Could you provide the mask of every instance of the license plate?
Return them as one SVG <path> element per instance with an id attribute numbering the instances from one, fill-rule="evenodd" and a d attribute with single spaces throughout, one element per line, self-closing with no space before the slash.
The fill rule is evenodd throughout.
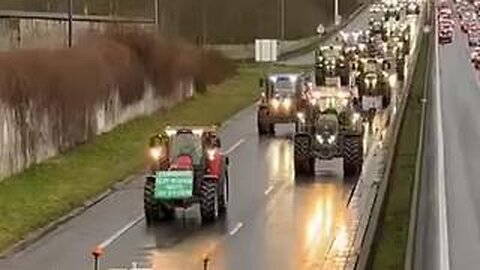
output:
<path id="1" fill-rule="evenodd" d="M 192 197 L 193 191 L 193 171 L 160 171 L 156 173 L 155 189 L 154 196 L 157 199 L 180 199 Z"/>

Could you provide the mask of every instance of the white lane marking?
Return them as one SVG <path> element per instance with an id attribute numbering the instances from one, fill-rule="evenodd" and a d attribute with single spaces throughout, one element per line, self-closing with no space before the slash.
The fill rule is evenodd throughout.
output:
<path id="1" fill-rule="evenodd" d="M 444 147 L 444 138 L 442 120 L 440 77 L 440 71 L 438 35 L 438 23 L 435 18 L 435 58 L 436 85 L 435 90 L 437 95 L 436 102 L 436 115 L 437 113 L 436 121 L 438 141 L 437 142 L 437 152 L 438 162 L 437 166 L 438 184 L 438 206 L 439 240 L 439 265 L 441 270 L 449 270 L 450 268 L 449 246 L 448 233 L 447 208 L 446 199 L 445 174 Z"/>
<path id="2" fill-rule="evenodd" d="M 272 190 L 273 192 L 274 186 L 273 185 L 269 186 L 265 191 L 264 194 L 268 196 L 271 192 Z"/>
<path id="3" fill-rule="evenodd" d="M 111 236 L 98 245 L 98 248 L 103 249 L 107 248 L 110 245 L 115 241 L 118 239 L 129 230 L 137 224 L 144 219 L 144 215 L 142 214 L 116 232 Z"/>
<path id="4" fill-rule="evenodd" d="M 243 224 L 244 223 L 241 222 L 237 223 L 235 227 L 229 232 L 230 236 L 232 236 L 236 234 L 243 226 Z"/>
<path id="5" fill-rule="evenodd" d="M 224 151 L 225 155 L 229 155 L 231 153 L 242 144 L 245 142 L 245 139 L 242 138 L 233 145 L 227 150 L 225 152 Z"/>

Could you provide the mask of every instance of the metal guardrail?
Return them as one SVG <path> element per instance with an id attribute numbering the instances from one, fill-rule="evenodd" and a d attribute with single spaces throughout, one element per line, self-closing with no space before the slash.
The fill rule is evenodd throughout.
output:
<path id="1" fill-rule="evenodd" d="M 394 120 L 393 127 L 387 136 L 390 140 L 388 145 L 389 145 L 384 174 L 383 178 L 381 182 L 374 200 L 374 205 L 369 217 L 367 230 L 364 237 L 359 257 L 358 258 L 355 269 L 360 270 L 367 269 L 370 257 L 371 250 L 377 229 L 379 218 L 384 206 L 384 200 L 389 185 L 389 181 L 391 174 L 396 144 L 399 134 L 400 128 L 404 115 L 406 107 L 406 102 L 410 94 L 409 88 L 412 84 L 415 68 L 412 68 L 407 75 L 407 79 L 404 85 L 405 92 L 403 96 L 399 111 L 399 116 Z M 409 66 L 415 67 L 418 54 L 420 47 L 423 42 L 425 37 L 422 33 L 420 27 L 417 43 L 413 54 L 414 56 Z M 423 26 L 425 22 L 427 8 L 426 7 L 418 26 Z"/>
<path id="2" fill-rule="evenodd" d="M 68 12 L 63 13 L 45 12 L 31 12 L 27 11 L 5 10 L 0 10 L 0 18 L 6 19 L 10 19 L 14 18 L 19 19 L 39 19 L 44 20 L 65 21 L 69 21 L 69 16 Z M 73 21 L 80 22 L 100 22 L 121 23 L 144 24 L 150 24 L 154 25 L 156 21 L 152 18 L 130 17 L 109 16 L 89 15 L 73 14 Z"/>

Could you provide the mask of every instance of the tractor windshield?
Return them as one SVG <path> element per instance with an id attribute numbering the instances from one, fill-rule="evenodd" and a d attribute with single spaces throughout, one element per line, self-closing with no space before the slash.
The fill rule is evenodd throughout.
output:
<path id="1" fill-rule="evenodd" d="M 295 90 L 295 81 L 287 77 L 278 77 L 274 84 L 274 90 L 273 88 L 274 93 L 283 95 L 287 94 L 289 95 L 294 94 Z"/>
<path id="2" fill-rule="evenodd" d="M 170 157 L 172 160 L 176 158 L 181 155 L 188 155 L 192 157 L 192 161 L 195 166 L 201 163 L 202 155 L 203 157 L 202 141 L 200 137 L 194 134 L 190 133 L 181 133 L 171 137 L 170 144 Z"/>

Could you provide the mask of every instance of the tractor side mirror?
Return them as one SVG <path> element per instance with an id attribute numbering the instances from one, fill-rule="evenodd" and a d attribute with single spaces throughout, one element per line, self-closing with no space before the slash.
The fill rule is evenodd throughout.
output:
<path id="1" fill-rule="evenodd" d="M 265 84 L 265 80 L 262 78 L 260 78 L 259 81 L 259 87 L 262 88 L 263 88 Z"/>

